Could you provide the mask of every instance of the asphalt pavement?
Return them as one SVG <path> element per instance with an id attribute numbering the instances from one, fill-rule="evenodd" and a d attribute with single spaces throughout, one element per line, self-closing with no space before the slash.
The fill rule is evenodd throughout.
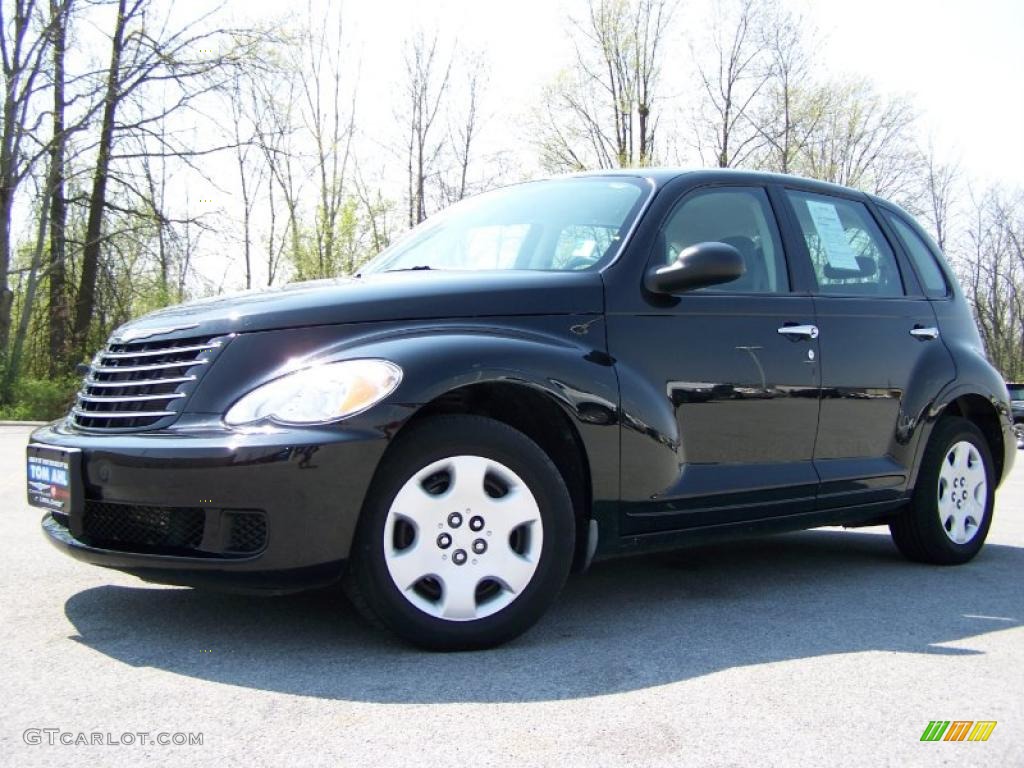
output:
<path id="1" fill-rule="evenodd" d="M 479 653 L 433 654 L 417 651 L 366 625 L 336 591 L 281 597 L 252 597 L 157 586 L 71 560 L 49 547 L 39 529 L 40 512 L 25 504 L 24 446 L 30 428 L 6 425 L 0 435 L 0 766 L 238 765 L 351 766 L 775 766 L 1024 766 L 1024 458 L 1001 489 L 988 545 L 974 562 L 954 569 L 909 564 L 897 554 L 885 529 L 827 529 L 605 563 L 571 580 L 556 606 L 536 628 L 509 646 Z M 930 720 L 992 720 L 998 723 L 987 742 L 920 742 Z"/>

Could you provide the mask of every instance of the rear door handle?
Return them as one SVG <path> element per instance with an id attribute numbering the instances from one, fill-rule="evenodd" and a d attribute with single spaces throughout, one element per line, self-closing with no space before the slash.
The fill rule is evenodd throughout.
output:
<path id="1" fill-rule="evenodd" d="M 777 329 L 779 334 L 793 338 L 814 339 L 818 338 L 819 332 L 817 326 L 813 325 L 785 325 Z"/>
<path id="2" fill-rule="evenodd" d="M 911 329 L 910 334 L 916 338 L 923 340 L 931 340 L 937 338 L 939 335 L 939 330 L 935 327 L 922 327 L 918 326 Z"/>

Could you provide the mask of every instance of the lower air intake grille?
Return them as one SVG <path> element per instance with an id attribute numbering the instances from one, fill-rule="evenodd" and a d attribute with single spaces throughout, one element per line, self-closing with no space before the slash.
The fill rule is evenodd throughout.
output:
<path id="1" fill-rule="evenodd" d="M 257 552 L 265 547 L 267 529 L 265 516 L 259 513 L 241 512 L 228 512 L 225 517 L 230 527 L 230 533 L 226 550 L 232 553 L 245 554 Z"/>
<path id="2" fill-rule="evenodd" d="M 205 519 L 205 510 L 201 508 L 170 508 L 86 501 L 83 522 L 84 537 L 91 544 L 105 548 L 135 551 L 197 550 L 202 542 Z"/>
<path id="3" fill-rule="evenodd" d="M 83 516 L 83 540 L 91 546 L 129 552 L 197 557 L 236 557 L 255 554 L 267 547 L 267 516 L 261 511 L 239 511 L 189 507 L 164 507 L 86 500 Z"/>

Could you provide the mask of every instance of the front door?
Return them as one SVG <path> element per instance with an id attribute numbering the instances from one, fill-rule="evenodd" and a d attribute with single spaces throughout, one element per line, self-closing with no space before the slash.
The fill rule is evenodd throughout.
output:
<path id="1" fill-rule="evenodd" d="M 704 187 L 684 195 L 662 221 L 650 263 L 670 263 L 682 249 L 699 242 L 716 241 L 732 244 L 743 257 L 746 273 L 735 282 L 669 297 L 648 295 L 643 301 L 619 308 L 610 297 L 608 316 L 609 351 L 616 363 L 622 395 L 621 468 L 622 508 L 620 532 L 627 535 L 724 524 L 813 511 L 818 479 L 813 466 L 819 390 L 818 344 L 812 297 L 791 292 L 791 281 L 773 208 L 765 189 L 758 187 Z M 638 274 L 636 290 L 642 292 Z"/>

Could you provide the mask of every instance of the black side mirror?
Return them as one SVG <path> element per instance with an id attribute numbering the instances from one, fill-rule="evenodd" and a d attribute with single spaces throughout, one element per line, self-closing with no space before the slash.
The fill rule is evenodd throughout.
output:
<path id="1" fill-rule="evenodd" d="M 654 293 L 671 294 L 732 281 L 743 275 L 745 271 L 743 259 L 738 250 L 732 246 L 721 242 L 702 242 L 688 247 L 681 252 L 673 263 L 650 269 L 645 276 L 645 287 Z"/>
<path id="2" fill-rule="evenodd" d="M 877 272 L 877 264 L 873 258 L 862 256 L 856 256 L 858 268 L 854 270 L 839 268 L 826 264 L 823 271 L 824 276 L 828 278 L 837 280 L 841 279 L 864 278 L 874 277 Z"/>

